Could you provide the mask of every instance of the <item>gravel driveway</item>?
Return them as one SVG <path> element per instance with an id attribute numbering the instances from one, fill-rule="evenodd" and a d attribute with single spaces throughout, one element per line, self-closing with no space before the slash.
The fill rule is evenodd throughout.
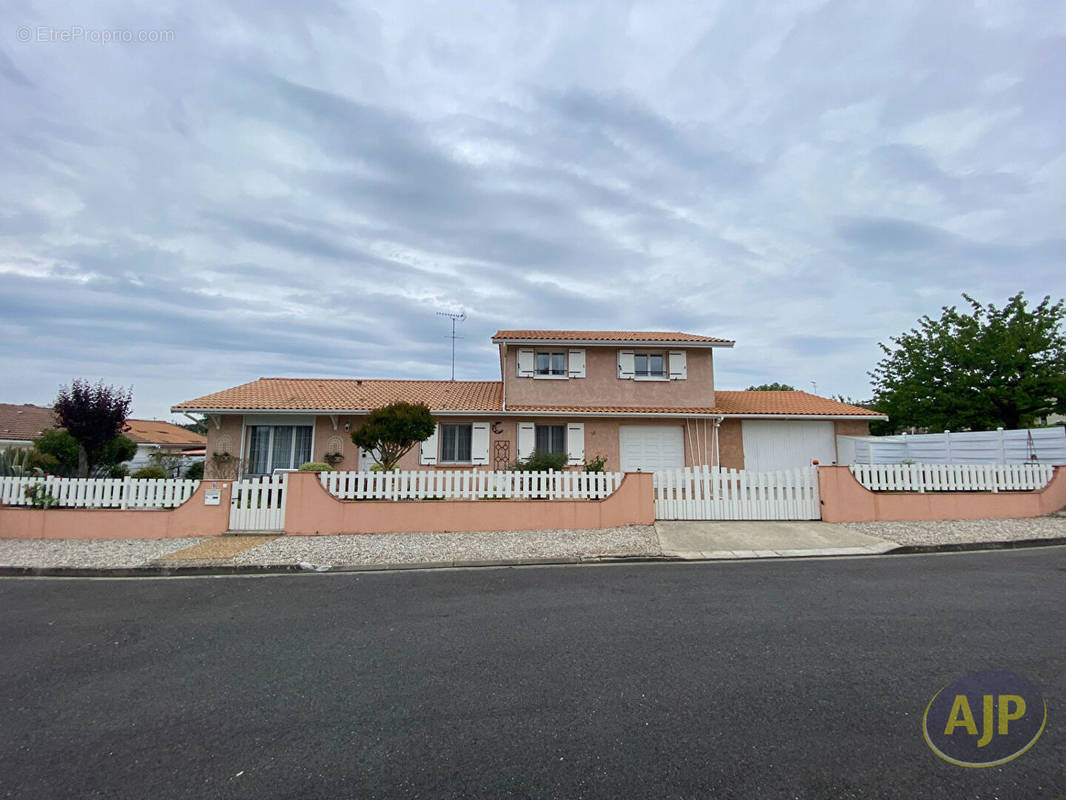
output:
<path id="1" fill-rule="evenodd" d="M 196 538 L 177 538 L 154 540 L 141 539 L 133 540 L 51 540 L 29 539 L 0 539 L 0 566 L 34 567 L 123 568 L 143 566 L 163 555 L 204 541 L 206 537 Z"/>
<path id="2" fill-rule="evenodd" d="M 645 524 L 598 530 L 553 530 L 453 533 L 415 533 L 280 537 L 268 543 L 240 554 L 233 561 L 239 564 L 296 564 L 302 562 L 320 566 L 532 559 L 614 556 L 658 555 L 660 551 L 654 527 Z"/>
<path id="3" fill-rule="evenodd" d="M 1022 519 L 1002 519 L 933 521 L 846 523 L 848 527 L 863 533 L 896 542 L 901 545 L 933 545 L 1052 538 L 1066 538 L 1066 518 L 1054 516 Z"/>

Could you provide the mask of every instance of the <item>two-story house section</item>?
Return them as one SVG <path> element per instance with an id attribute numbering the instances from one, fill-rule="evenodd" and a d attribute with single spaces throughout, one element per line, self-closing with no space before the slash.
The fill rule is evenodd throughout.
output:
<path id="1" fill-rule="evenodd" d="M 352 443 L 351 434 L 370 411 L 395 401 L 426 402 L 438 422 L 434 436 L 407 454 L 401 464 L 404 469 L 502 469 L 538 450 L 565 454 L 573 469 L 601 456 L 610 470 L 645 471 L 703 464 L 762 471 L 836 462 L 836 435 L 867 435 L 870 420 L 884 418 L 872 411 L 803 392 L 722 391 L 715 387 L 714 353 L 733 347 L 732 340 L 678 332 L 547 330 L 501 330 L 491 339 L 499 348 L 500 381 L 264 378 L 173 406 L 172 411 L 207 414 L 209 421 L 206 473 L 210 478 L 216 463 L 239 461 L 242 475 L 260 475 L 339 455 L 338 469 L 368 470 L 373 462 Z"/>

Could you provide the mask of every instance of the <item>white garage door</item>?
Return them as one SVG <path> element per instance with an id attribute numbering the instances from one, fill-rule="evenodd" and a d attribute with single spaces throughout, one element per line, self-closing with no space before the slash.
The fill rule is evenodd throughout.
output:
<path id="1" fill-rule="evenodd" d="M 620 430 L 620 452 L 621 470 L 626 471 L 651 471 L 684 467 L 683 430 L 681 426 L 671 425 L 621 425 Z"/>
<path id="2" fill-rule="evenodd" d="M 810 466 L 815 459 L 822 465 L 832 465 L 836 460 L 834 425 L 831 421 L 743 420 L 742 427 L 744 458 L 744 469 L 751 471 L 773 471 Z"/>

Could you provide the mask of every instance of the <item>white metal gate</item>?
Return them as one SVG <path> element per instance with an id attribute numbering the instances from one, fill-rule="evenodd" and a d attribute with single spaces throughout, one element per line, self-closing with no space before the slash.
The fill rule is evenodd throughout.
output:
<path id="1" fill-rule="evenodd" d="M 251 478 L 234 481 L 231 499 L 230 520 L 229 527 L 231 531 L 280 531 L 284 529 L 287 480 L 287 473 Z"/>
<path id="2" fill-rule="evenodd" d="M 821 519 L 817 467 L 807 467 L 771 472 L 754 472 L 705 466 L 654 472 L 655 512 L 657 519 L 692 520 L 808 520 Z"/>

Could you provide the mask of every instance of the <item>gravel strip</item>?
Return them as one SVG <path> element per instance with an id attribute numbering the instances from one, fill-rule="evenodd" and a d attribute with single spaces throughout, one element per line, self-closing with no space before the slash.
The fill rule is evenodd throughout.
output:
<path id="1" fill-rule="evenodd" d="M 1023 519 L 995 519 L 939 521 L 881 522 L 847 523 L 848 527 L 863 533 L 905 545 L 931 545 L 988 542 L 1051 538 L 1066 538 L 1066 518 L 1056 517 L 1039 517 Z"/>
<path id="2" fill-rule="evenodd" d="M 30 539 L 0 539 L 0 566 L 37 567 L 121 568 L 142 566 L 165 554 L 205 541 L 203 537 L 193 538 L 177 538 L 154 540 L 139 539 L 133 540 L 52 540 Z"/>
<path id="3" fill-rule="evenodd" d="M 634 525 L 600 530 L 551 530 L 451 533 L 414 533 L 317 536 L 284 536 L 236 556 L 234 564 L 294 564 L 305 562 L 318 566 L 474 561 L 593 556 L 640 556 L 661 554 L 653 525 Z"/>

